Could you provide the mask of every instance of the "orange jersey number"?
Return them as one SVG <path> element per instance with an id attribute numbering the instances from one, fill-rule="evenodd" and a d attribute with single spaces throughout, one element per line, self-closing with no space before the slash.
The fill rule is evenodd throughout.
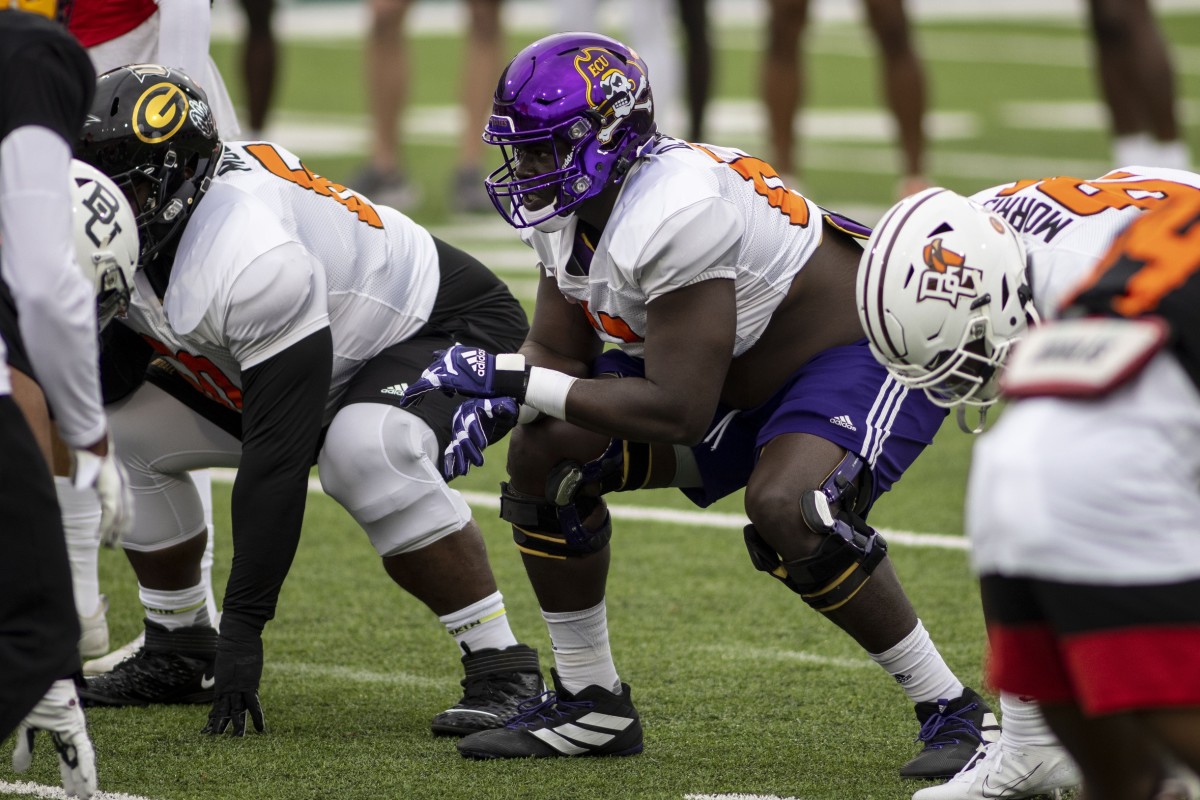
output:
<path id="1" fill-rule="evenodd" d="M 1112 299 L 1112 309 L 1121 315 L 1134 317 L 1156 310 L 1166 295 L 1179 288 L 1200 270 L 1200 192 L 1181 195 L 1139 218 L 1126 229 L 1076 294 L 1081 294 L 1097 283 L 1113 267 L 1137 267 L 1126 280 L 1123 292 Z"/>
<path id="2" fill-rule="evenodd" d="M 810 216 L 808 204 L 801 195 L 788 189 L 773 167 L 763 160 L 744 153 L 736 149 L 697 145 L 691 145 L 715 160 L 729 166 L 745 180 L 751 182 L 756 193 L 766 199 L 769 205 L 787 217 L 791 225 L 808 226 Z"/>
<path id="3" fill-rule="evenodd" d="M 1090 181 L 1064 176 L 1035 180 L 1022 180 L 999 192 L 998 196 L 1010 196 L 1027 187 L 1036 185 L 1038 190 L 1072 213 L 1081 216 L 1089 216 L 1111 209 L 1118 210 L 1133 207 L 1147 209 L 1171 196 L 1182 193 L 1196 193 L 1200 190 L 1186 184 L 1158 179 L 1133 179 L 1129 172 L 1112 172 L 1099 179 Z"/>
<path id="4" fill-rule="evenodd" d="M 196 389 L 218 403 L 237 411 L 242 409 L 242 392 L 210 359 L 183 351 L 175 352 L 163 343 L 150 337 L 142 336 L 156 352 L 172 363 L 177 369 L 178 374 Z"/>
<path id="5" fill-rule="evenodd" d="M 346 187 L 314 173 L 301 164 L 295 169 L 288 166 L 275 148 L 268 144 L 259 144 L 247 145 L 246 150 L 274 175 L 322 196 L 327 197 L 340 204 L 357 216 L 359 220 L 374 228 L 383 228 L 382 222 L 376 210 L 371 204 Z"/>

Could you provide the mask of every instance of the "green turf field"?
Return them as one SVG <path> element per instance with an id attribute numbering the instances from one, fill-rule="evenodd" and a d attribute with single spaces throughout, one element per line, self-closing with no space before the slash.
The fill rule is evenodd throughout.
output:
<path id="1" fill-rule="evenodd" d="M 561 800 L 619 798 L 677 800 L 715 796 L 901 800 L 921 786 L 896 778 L 897 767 L 916 752 L 913 710 L 899 689 L 842 634 L 780 585 L 750 568 L 738 526 L 625 519 L 616 523 L 608 607 L 617 667 L 631 687 L 646 730 L 645 753 L 633 758 L 477 763 L 460 759 L 451 740 L 430 737 L 429 720 L 457 699 L 461 674 L 456 649 L 433 615 L 387 580 L 366 538 L 343 510 L 319 493 L 310 495 L 303 541 L 273 622 L 267 629 L 262 698 L 270 731 L 240 740 L 199 736 L 207 707 L 89 710 L 103 790 L 151 800 L 440 798 Z M 1106 170 L 1109 151 L 1084 33 L 1077 22 L 922 22 L 919 29 L 936 111 L 947 132 L 931 144 L 932 175 L 961 192 L 1017 178 Z M 985 641 L 977 592 L 962 548 L 921 546 L 895 541 L 891 556 L 925 624 L 962 680 L 979 688 Z M 311 124 L 343 125 L 363 141 L 364 107 L 358 42 L 347 40 L 288 42 L 279 101 L 279 131 L 293 132 Z M 412 216 L 495 266 L 529 302 L 533 275 L 515 235 L 492 219 L 470 220 L 448 215 L 444 188 L 453 160 L 453 134 L 415 136 L 406 153 L 413 175 L 425 186 L 425 202 Z M 959 536 L 970 442 L 950 424 L 871 517 L 876 527 Z M 891 201 L 895 160 L 890 137 L 814 136 L 805 138 L 805 190 L 824 206 L 854 209 L 869 223 Z M 861 27 L 828 23 L 812 32 L 810 108 L 817 117 L 839 111 L 878 115 L 874 58 Z M 477 511 L 516 634 L 540 650 L 546 671 L 553 662 L 543 624 L 514 548 L 492 505 Z M 722 24 L 713 128 L 754 106 L 759 32 Z M 414 43 L 416 113 L 454 103 L 459 47 L 452 38 L 425 36 Z M 1184 120 L 1194 119 L 1200 90 L 1200 13 L 1163 15 L 1163 30 L 1174 45 Z M 100 562 L 115 645 L 141 630 L 133 575 L 121 553 L 105 551 Z M 0 758 L 0 796 L 29 796 L 39 790 L 17 780 L 57 787 L 55 760 L 45 740 L 30 775 L 16 776 Z M 362 151 L 326 147 L 307 158 L 310 168 L 345 180 L 361 163 Z M 217 483 L 217 592 L 223 587 L 231 553 L 227 483 Z M 459 483 L 486 500 L 497 492 L 504 445 L 489 451 L 490 464 Z M 616 504 L 690 510 L 678 493 L 660 491 L 619 497 Z M 241 95 L 233 43 L 221 41 L 213 48 L 235 98 Z M 711 140 L 762 153 L 760 132 Z M 713 511 L 738 516 L 738 497 L 721 502 Z M 512 36 L 513 53 L 536 34 Z M 1195 126 L 1188 129 L 1193 152 L 1200 153 Z"/>

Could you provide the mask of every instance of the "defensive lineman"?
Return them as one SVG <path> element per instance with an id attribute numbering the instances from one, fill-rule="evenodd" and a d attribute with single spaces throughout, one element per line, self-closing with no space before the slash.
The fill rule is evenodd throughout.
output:
<path id="1" fill-rule="evenodd" d="M 963 430 L 981 430 L 983 421 L 967 423 L 966 407 L 975 407 L 983 417 L 997 398 L 1002 369 L 1010 350 L 1032 323 L 1054 316 L 1059 305 L 1132 220 L 1169 197 L 1198 193 L 1200 175 L 1176 170 L 1127 166 L 1090 181 L 1062 176 L 1013 182 L 985 189 L 968 198 L 938 187 L 902 201 L 886 213 L 870 239 L 860 267 L 858 287 L 859 312 L 877 358 L 903 383 L 924 390 L 935 403 L 957 409 Z M 1015 798 L 1051 793 L 1079 782 L 1078 770 L 1048 728 L 1035 702 L 1010 693 L 1001 693 L 1001 712 L 1004 725 L 999 742 L 947 784 L 918 791 L 913 800 L 980 800 L 994 795 L 995 787 L 1015 786 L 1007 796 Z M 987 555 L 975 552 L 976 564 Z"/>

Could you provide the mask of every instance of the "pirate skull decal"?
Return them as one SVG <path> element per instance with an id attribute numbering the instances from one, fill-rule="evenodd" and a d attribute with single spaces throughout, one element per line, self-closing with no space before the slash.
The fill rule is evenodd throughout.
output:
<path id="1" fill-rule="evenodd" d="M 652 103 L 645 74 L 635 62 L 625 62 L 605 48 L 583 48 L 575 61 L 576 69 L 589 84 L 588 97 L 589 105 L 602 115 L 603 123 L 597 134 L 597 140 L 602 144 L 610 143 L 616 126 L 636 109 L 652 110 Z"/>

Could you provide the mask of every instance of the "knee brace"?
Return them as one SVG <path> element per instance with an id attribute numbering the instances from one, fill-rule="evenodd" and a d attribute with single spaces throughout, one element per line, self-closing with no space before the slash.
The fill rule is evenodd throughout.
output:
<path id="1" fill-rule="evenodd" d="M 753 524 L 745 527 L 744 538 L 752 562 L 756 568 L 771 575 L 799 594 L 814 609 L 827 613 L 842 607 L 859 591 L 887 553 L 886 541 L 853 510 L 864 505 L 861 498 L 870 494 L 861 490 L 854 494 L 853 480 L 863 468 L 863 462 L 856 456 L 848 454 L 817 491 L 810 491 L 801 496 L 801 516 L 810 530 L 824 537 L 816 551 L 810 556 L 785 562 L 758 533 Z M 838 502 L 840 509 L 835 515 L 830 502 Z"/>
<path id="2" fill-rule="evenodd" d="M 319 475 L 323 489 L 349 512 L 368 535 L 378 553 L 384 557 L 418 550 L 445 536 L 462 529 L 471 519 L 471 511 L 460 495 L 446 484 L 436 464 L 438 446 L 432 429 L 415 415 L 389 405 L 357 402 L 340 409 L 331 424 L 318 459 Z"/>
<path id="3" fill-rule="evenodd" d="M 575 502 L 580 488 L 586 484 L 599 483 L 601 495 L 612 492 L 631 491 L 644 488 L 649 480 L 651 468 L 651 448 L 649 444 L 632 442 L 613 438 L 604 452 L 596 459 L 584 464 L 571 460 L 560 462 L 551 472 L 547 479 L 546 496 L 556 506 L 565 507 Z"/>
<path id="4" fill-rule="evenodd" d="M 557 559 L 588 556 L 603 549 L 611 538 L 611 519 L 607 512 L 600 527 L 595 531 L 584 528 L 582 521 L 601 504 L 598 498 L 585 497 L 566 505 L 560 506 L 538 497 L 517 492 L 507 483 L 501 483 L 500 517 L 512 525 L 514 541 L 523 553 Z"/>

